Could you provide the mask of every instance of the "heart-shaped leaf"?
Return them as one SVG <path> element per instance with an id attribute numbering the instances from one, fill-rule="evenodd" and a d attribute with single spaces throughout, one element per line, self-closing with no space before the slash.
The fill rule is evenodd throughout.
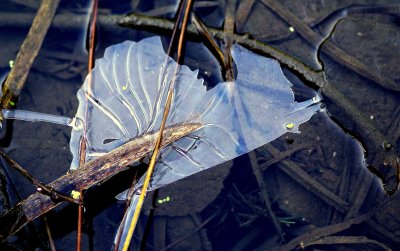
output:
<path id="1" fill-rule="evenodd" d="M 136 43 L 127 41 L 107 48 L 104 57 L 96 62 L 96 66 L 91 73 L 92 89 L 88 91 L 88 78 L 78 94 L 79 106 L 76 118 L 82 120 L 86 127 L 87 145 L 87 160 L 107 152 L 129 140 L 150 131 L 157 130 L 160 124 L 170 82 L 175 81 L 173 102 L 166 126 L 179 123 L 198 122 L 203 125 L 199 130 L 162 149 L 151 180 L 149 190 L 158 188 L 246 153 L 275 139 L 288 131 L 298 132 L 298 126 L 309 119 L 320 107 L 318 98 L 299 103 L 295 102 L 290 83 L 283 74 L 277 61 L 254 54 L 238 45 L 233 45 L 232 54 L 238 70 L 237 79 L 233 82 L 220 83 L 210 90 L 206 90 L 202 79 L 197 79 L 197 71 L 192 71 L 185 65 L 180 66 L 164 53 L 160 38 L 152 37 Z M 71 148 L 74 158 L 71 168 L 78 168 L 79 142 L 85 130 L 74 129 L 71 138 Z M 129 214 L 133 213 L 143 180 L 142 178 L 135 186 L 136 194 L 130 207 Z M 124 232 L 121 243 L 125 237 Z"/>

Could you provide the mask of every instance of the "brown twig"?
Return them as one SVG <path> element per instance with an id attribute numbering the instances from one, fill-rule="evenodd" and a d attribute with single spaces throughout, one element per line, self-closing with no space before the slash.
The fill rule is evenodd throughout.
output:
<path id="1" fill-rule="evenodd" d="M 353 154 L 349 154 L 353 152 L 352 148 L 354 148 L 353 143 L 352 145 L 353 140 L 349 137 L 345 137 L 343 149 L 345 154 L 342 156 L 344 164 L 341 172 L 340 179 L 338 179 L 336 194 L 345 201 L 349 201 L 349 192 L 351 173 L 352 165 L 349 164 L 354 162 L 352 162 Z M 331 210 L 331 216 L 330 223 L 337 223 L 343 220 L 343 214 L 336 210 L 329 209 Z M 349 218 L 354 217 L 352 214 Z M 361 175 L 365 174 L 362 171 Z M 354 206 L 351 204 L 350 208 Z M 359 186 L 354 186 L 357 187 Z"/>
<path id="2" fill-rule="evenodd" d="M 126 169 L 128 165 L 139 160 L 149 153 L 154 147 L 157 137 L 157 133 L 150 133 L 134 139 L 108 153 L 89 162 L 75 171 L 61 177 L 47 185 L 59 193 L 69 195 L 74 191 L 80 191 L 88 188 L 105 180 Z M 50 210 L 60 204 L 60 201 L 54 201 L 49 197 L 37 192 L 19 203 L 0 217 L 0 243 L 12 235 L 29 222 Z M 183 125 L 176 125 L 165 129 L 162 144 L 163 146 L 179 139 L 199 128 L 201 124 L 187 124 Z"/>
<path id="3" fill-rule="evenodd" d="M 55 245 L 52 237 L 50 228 L 48 223 L 47 218 L 45 215 L 43 218 L 45 224 L 46 230 L 46 231 L 48 238 L 50 249 L 52 251 L 56 251 Z"/>
<path id="4" fill-rule="evenodd" d="M 94 66 L 95 39 L 96 35 L 96 29 L 98 10 L 98 0 L 93 0 L 92 3 L 89 34 L 89 41 L 88 46 L 89 44 L 88 67 L 88 85 L 87 90 L 89 97 L 92 92 L 92 74 L 90 74 Z M 83 135 L 80 141 L 80 156 L 79 163 L 80 167 L 84 165 L 86 161 L 86 147 L 87 139 L 86 134 L 87 130 L 86 123 L 84 123 Z M 78 205 L 78 219 L 77 225 L 78 223 L 77 232 L 77 246 L 76 250 L 79 251 L 81 250 L 82 223 L 83 205 Z M 89 114 L 88 107 L 86 104 L 85 109 L 85 122 L 88 121 Z M 84 191 L 80 190 L 80 199 L 83 203 L 83 192 Z M 85 96 L 86 102 L 87 100 L 87 96 Z"/>
<path id="5" fill-rule="evenodd" d="M 327 84 L 323 72 L 319 71 L 315 71 L 311 68 L 293 57 L 266 44 L 257 40 L 249 38 L 249 35 L 242 35 L 234 34 L 232 38 L 233 43 L 237 43 L 250 49 L 276 59 L 283 65 L 296 72 L 302 76 L 305 79 L 317 86 L 321 87 Z M 145 16 L 133 13 L 121 18 L 118 22 L 119 25 L 125 27 L 129 27 L 137 29 L 142 29 L 151 30 L 162 33 L 166 30 L 172 30 L 174 26 L 174 23 L 165 19 Z M 225 34 L 223 30 L 211 28 L 207 28 L 212 36 L 217 39 L 222 40 L 225 38 Z M 200 36 L 200 34 L 194 26 L 188 26 L 187 31 L 188 35 Z"/>
<path id="6" fill-rule="evenodd" d="M 279 154 L 274 156 L 272 159 L 268 157 L 261 157 L 260 159 L 260 155 L 257 159 L 260 160 L 258 161 L 263 160 L 267 162 L 265 163 L 263 163 L 261 169 L 263 171 L 264 171 L 270 166 L 276 163 L 280 162 L 296 153 L 297 152 L 309 147 L 310 146 L 303 144 L 301 144 L 291 149 L 284 151 L 279 151 Z M 254 150 L 259 154 L 261 154 L 261 152 L 257 150 Z"/>
<path id="7" fill-rule="evenodd" d="M 3 109 L 12 107 L 15 103 L 16 99 L 19 95 L 24 85 L 32 64 L 38 53 L 48 29 L 54 16 L 60 0 L 42 0 L 40 7 L 34 19 L 31 27 L 19 51 L 15 61 L 15 64 L 10 73 L 3 87 L 3 96 L 0 102 L 0 107 Z"/>
<path id="8" fill-rule="evenodd" d="M 0 151 L 0 153 L 8 164 L 16 170 L 22 175 L 29 180 L 32 184 L 36 186 L 39 193 L 49 196 L 53 199 L 56 200 L 60 199 L 71 202 L 72 203 L 80 204 L 80 201 L 67 196 L 65 196 L 57 191 L 53 188 L 44 184 L 37 179 L 33 176 L 16 162 L 12 159 L 10 158 L 4 153 Z"/>
<path id="9" fill-rule="evenodd" d="M 78 209 L 77 226 L 77 236 L 76 240 L 77 244 L 76 250 L 79 251 L 81 250 L 81 246 L 82 230 L 83 207 L 83 190 L 79 190 L 79 199 L 82 203 L 81 205 L 78 205 Z"/>
<path id="10" fill-rule="evenodd" d="M 236 1 L 232 0 L 228 0 L 226 4 L 224 24 L 224 37 L 223 41 L 224 41 L 223 53 L 225 60 L 224 59 L 225 79 L 228 81 L 234 81 L 235 78 L 233 70 L 233 59 L 231 53 L 231 49 L 234 41 L 233 40 L 235 25 L 235 5 Z"/>
<path id="11" fill-rule="evenodd" d="M 354 198 L 351 205 L 347 211 L 346 209 L 346 213 L 344 219 L 348 219 L 353 217 L 359 213 L 361 209 L 368 197 L 370 188 L 373 183 L 374 180 L 371 174 L 367 172 L 363 172 L 358 175 L 357 183 L 352 185 L 358 188 L 357 191 L 354 191 Z M 348 190 L 345 191 L 348 192 Z"/>
<path id="12" fill-rule="evenodd" d="M 384 145 L 390 142 L 387 135 L 384 134 L 373 125 L 370 119 L 369 119 L 356 107 L 352 101 L 343 94 L 337 90 L 331 85 L 327 85 L 322 89 L 322 93 L 335 104 L 339 104 L 344 113 L 348 116 L 355 122 L 357 129 L 366 145 L 368 151 L 375 153 L 373 160 L 370 165 L 377 173 L 384 174 L 382 177 L 384 183 L 394 176 L 397 180 L 398 171 L 395 167 L 397 160 L 397 156 L 399 156 L 397 149 L 385 150 Z M 385 187 L 386 191 L 390 193 L 397 190 L 398 180 L 396 185 L 395 183 L 392 187 Z M 382 163 L 388 163 L 385 165 Z"/>
<path id="13" fill-rule="evenodd" d="M 399 241 L 397 231 L 393 231 L 392 229 L 388 228 L 385 227 L 386 223 L 386 221 L 384 221 L 382 225 L 382 223 L 378 223 L 377 224 L 376 219 L 371 219 L 367 221 L 368 226 L 372 233 L 376 236 L 383 237 L 383 235 L 386 240 L 389 240 L 394 243 L 398 243 Z"/>

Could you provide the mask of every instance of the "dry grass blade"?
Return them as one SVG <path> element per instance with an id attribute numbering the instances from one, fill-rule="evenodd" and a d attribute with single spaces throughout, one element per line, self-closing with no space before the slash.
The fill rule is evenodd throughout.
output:
<path id="1" fill-rule="evenodd" d="M 125 206 L 124 215 L 121 222 L 125 222 L 126 219 L 128 214 L 128 209 L 131 203 L 134 191 L 134 185 L 136 184 L 137 180 L 137 173 L 135 173 L 133 181 L 129 191 L 127 201 Z M 121 239 L 124 228 L 123 226 L 119 228 L 115 239 L 116 239 L 115 245 L 113 250 L 116 251 L 117 251 L 120 244 Z"/>
<path id="2" fill-rule="evenodd" d="M 179 31 L 179 27 L 180 21 L 182 18 L 184 11 L 183 6 L 184 8 L 185 1 L 181 0 L 183 1 L 180 1 L 179 6 L 177 11 L 178 15 L 177 15 L 175 24 L 172 32 L 170 44 L 167 53 L 168 56 L 172 57 L 173 51 L 172 53 L 173 47 L 174 43 L 175 44 L 177 36 L 177 32 Z M 124 215 L 121 221 L 121 222 L 125 222 L 127 218 L 129 207 L 131 203 L 132 198 L 133 198 L 134 187 L 136 184 L 137 180 L 136 173 L 130 189 L 129 196 L 127 199 L 126 204 Z M 125 227 L 125 225 L 122 225 L 118 230 L 115 243 L 114 250 L 118 250 Z"/>
<path id="3" fill-rule="evenodd" d="M 146 194 L 147 190 L 155 165 L 156 160 L 161 146 L 163 132 L 166 124 L 166 120 L 168 116 L 172 101 L 173 95 L 174 82 L 172 82 L 169 87 L 168 94 L 162 120 L 160 127 L 158 136 L 146 175 L 139 199 L 128 231 L 127 236 L 122 249 L 124 251 L 128 250 L 134 230 L 138 221 L 140 213 Z M 178 63 L 181 56 L 183 45 L 185 31 L 188 23 L 189 15 L 193 1 L 192 0 L 188 0 L 186 4 L 185 14 L 183 20 L 182 24 L 181 31 L 178 43 L 177 58 Z M 179 65 L 177 66 L 176 71 L 177 73 Z"/>
<path id="4" fill-rule="evenodd" d="M 192 16 L 192 21 L 198 32 L 205 38 L 207 43 L 210 44 L 211 48 L 212 51 L 216 53 L 216 56 L 221 65 L 225 65 L 225 59 L 224 55 L 214 39 L 211 34 L 207 27 L 205 25 L 195 13 L 193 13 Z"/>

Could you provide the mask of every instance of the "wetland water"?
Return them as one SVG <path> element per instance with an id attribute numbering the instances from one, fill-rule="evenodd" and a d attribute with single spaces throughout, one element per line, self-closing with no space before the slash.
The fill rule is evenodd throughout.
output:
<path id="1" fill-rule="evenodd" d="M 347 249 L 379 250 L 388 247 L 394 249 L 399 243 L 398 193 L 386 196 L 381 180 L 368 169 L 374 170 L 393 187 L 393 172 L 392 153 L 399 153 L 400 119 L 399 74 L 400 46 L 399 11 L 400 1 L 322 1 L 279 1 L 288 11 L 296 16 L 319 37 L 315 40 L 306 32 L 297 28 L 288 14 L 265 7 L 264 3 L 270 4 L 275 1 L 255 1 L 247 16 L 243 17 L 247 5 L 240 3 L 241 12 L 236 15 L 237 32 L 246 33 L 283 51 L 316 69 L 324 69 L 327 85 L 321 89 L 327 112 L 314 115 L 311 120 L 300 127 L 301 134 L 286 134 L 253 152 L 149 194 L 134 244 L 146 246 L 148 250 L 162 250 L 168 247 L 174 250 L 259 250 L 282 248 L 289 250 L 302 246 L 326 250 Z M 86 77 L 87 55 L 85 48 L 87 6 L 77 1 L 62 1 L 54 23 L 47 35 L 18 102 L 17 108 L 51 114 L 73 117 L 78 107 L 76 93 Z M 68 170 L 72 157 L 69 150 L 70 129 L 51 124 L 13 121 L 2 141 L 2 150 L 42 181 L 48 183 L 62 175 Z M 88 191 L 83 241 L 84 250 L 109 250 L 126 205 L 113 197 L 130 185 L 133 173 L 128 171 Z M 134 11 L 164 17 L 174 17 L 173 1 L 155 1 L 150 4 L 144 1 L 125 1 L 117 5 L 109 1 L 99 1 L 100 17 L 96 58 L 100 58 L 108 46 L 128 40 L 138 41 L 155 33 L 149 31 L 119 27 L 103 21 L 108 17 Z M 10 60 L 14 59 L 28 30 L 38 4 L 31 0 L 21 4 L 16 1 L 8 0 L 1 3 L 0 28 L 1 57 L 0 64 L 1 75 L 9 70 Z M 74 250 L 76 234 L 76 206 L 66 204 L 48 213 L 47 217 L 57 250 Z M 199 40 L 191 38 L 186 46 L 184 63 L 193 69 L 200 69 L 199 74 L 209 86 L 222 81 L 218 62 Z M 8 241 L 25 249 L 38 247 L 45 250 L 47 243 L 43 220 L 34 221 L 36 231 L 26 230 Z M 225 2 L 199 1 L 194 10 L 206 24 L 218 28 L 222 28 Z M 8 186 L 2 188 L 10 197 L 11 204 L 35 192 L 35 187 L 7 166 Z M 292 81 L 297 102 L 312 98 L 317 87 L 286 67 L 284 73 Z M 341 61 L 342 55 L 349 55 L 367 65 L 369 70 L 357 73 Z M 371 128 L 379 131 L 388 142 L 377 141 Z M 336 96 L 334 91 L 341 93 L 352 106 Z M 160 34 L 166 45 L 170 32 Z M 342 50 L 342 54 L 332 53 L 332 45 Z M 388 200 L 375 214 L 370 212 Z M 393 147 L 387 151 L 382 146 L 388 143 Z M 270 216 L 275 216 L 279 231 Z M 68 18 L 57 19 L 57 15 Z M 382 76 L 378 80 L 372 76 Z"/>

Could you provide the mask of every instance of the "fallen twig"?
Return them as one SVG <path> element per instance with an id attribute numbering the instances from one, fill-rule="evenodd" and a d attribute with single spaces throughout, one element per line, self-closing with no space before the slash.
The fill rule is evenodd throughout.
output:
<path id="1" fill-rule="evenodd" d="M 26 178 L 34 185 L 37 187 L 38 192 L 50 197 L 55 200 L 61 199 L 62 200 L 68 201 L 72 203 L 80 204 L 80 202 L 79 201 L 67 196 L 65 196 L 54 189 L 44 184 L 38 180 L 22 167 L 16 162 L 12 159 L 7 156 L 7 155 L 0 151 L 0 155 L 4 158 L 7 163 L 16 170 L 22 175 Z"/>
<path id="2" fill-rule="evenodd" d="M 16 58 L 15 63 L 3 87 L 3 95 L 0 101 L 0 107 L 3 109 L 12 107 L 15 103 L 16 98 L 18 97 L 24 85 L 34 60 L 38 53 L 48 29 L 54 16 L 60 0 L 42 0 L 40 7 L 34 19 L 31 27 L 26 38 L 25 39 Z"/>
<path id="3" fill-rule="evenodd" d="M 108 153 L 93 160 L 76 170 L 59 178 L 51 183 L 47 185 L 60 193 L 69 196 L 73 193 L 88 188 L 105 180 L 126 169 L 128 165 L 139 160 L 149 153 L 154 147 L 158 133 L 150 133 L 134 139 Z M 0 243 L 15 233 L 29 222 L 60 204 L 61 202 L 37 192 L 19 203 L 0 217 Z M 177 140 L 199 128 L 201 124 L 187 124 L 183 125 L 176 125 L 165 129 L 161 145 L 165 145 Z"/>

